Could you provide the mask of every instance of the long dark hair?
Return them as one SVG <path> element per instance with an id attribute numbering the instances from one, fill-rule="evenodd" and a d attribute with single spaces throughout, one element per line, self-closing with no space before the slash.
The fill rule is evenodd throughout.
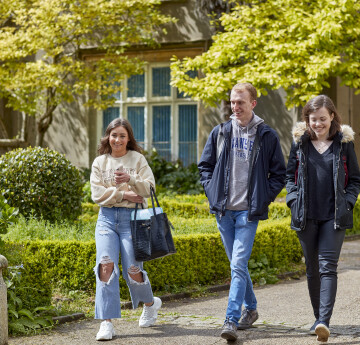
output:
<path id="1" fill-rule="evenodd" d="M 119 118 L 117 118 L 110 122 L 107 128 L 103 137 L 101 138 L 100 143 L 98 147 L 98 154 L 100 155 L 110 153 L 110 155 L 112 151 L 111 148 L 109 141 L 110 132 L 115 128 L 119 127 L 120 126 L 124 127 L 128 134 L 129 140 L 126 147 L 128 150 L 132 150 L 136 151 L 140 153 L 142 152 L 142 148 L 138 145 L 135 139 L 131 125 L 129 121 L 125 119 Z"/>
<path id="2" fill-rule="evenodd" d="M 315 132 L 310 128 L 309 121 L 309 115 L 315 112 L 323 107 L 326 108 L 330 116 L 332 114 L 335 116 L 331 122 L 329 133 L 329 140 L 332 140 L 336 134 L 336 133 L 340 131 L 341 122 L 341 118 L 336 109 L 335 105 L 329 97 L 325 95 L 319 95 L 308 101 L 304 107 L 302 111 L 302 119 L 306 122 L 307 128 L 307 132 L 312 140 L 316 140 L 317 138 Z"/>

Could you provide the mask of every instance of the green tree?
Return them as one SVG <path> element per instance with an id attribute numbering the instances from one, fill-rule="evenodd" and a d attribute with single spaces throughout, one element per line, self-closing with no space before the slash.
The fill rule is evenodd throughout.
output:
<path id="1" fill-rule="evenodd" d="M 53 120 L 54 111 L 61 102 L 72 102 L 76 96 L 86 95 L 91 90 L 97 91 L 97 96 L 88 98 L 84 105 L 98 108 L 104 108 L 113 103 L 112 95 L 121 90 L 120 81 L 126 76 L 141 73 L 143 62 L 136 58 L 127 56 L 127 51 L 130 46 L 153 44 L 161 26 L 172 19 L 162 14 L 158 7 L 161 0 L 7 0 L 0 2 L 0 97 L 5 98 L 9 107 L 27 114 L 37 116 L 37 144 L 42 146 L 44 135 Z M 94 59 L 87 53 L 91 48 L 98 55 Z"/>
<path id="2" fill-rule="evenodd" d="M 227 92 L 237 82 L 251 82 L 256 86 L 261 94 L 266 94 L 266 89 L 276 89 L 283 87 L 288 94 L 287 106 L 300 105 L 329 87 L 329 78 L 339 76 L 343 84 L 356 89 L 360 89 L 360 2 L 356 0 L 314 0 L 310 1 L 274 0 L 263 1 L 259 0 L 242 4 L 238 1 L 229 13 L 224 13 L 219 20 L 224 31 L 213 35 L 213 43 L 208 51 L 192 59 L 186 58 L 181 61 L 174 57 L 172 65 L 172 85 L 196 99 L 200 99 L 210 105 L 216 105 L 220 100 L 228 98 Z M 186 72 L 192 70 L 200 70 L 203 76 L 193 78 Z"/>

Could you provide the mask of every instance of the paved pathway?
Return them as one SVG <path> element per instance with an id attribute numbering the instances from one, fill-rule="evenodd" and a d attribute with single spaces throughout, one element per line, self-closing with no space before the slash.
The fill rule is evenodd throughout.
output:
<path id="1" fill-rule="evenodd" d="M 181 345 L 202 344 L 226 344 L 226 341 L 220 338 L 220 328 L 223 322 L 227 300 L 227 292 L 220 292 L 210 296 L 164 303 L 160 313 L 157 325 L 150 328 L 144 329 L 137 327 L 137 320 L 141 312 L 140 308 L 135 311 L 125 310 L 123 319 L 115 320 L 114 324 L 118 334 L 109 344 Z M 316 344 L 316 337 L 306 333 L 314 321 L 307 290 L 306 280 L 303 276 L 301 279 L 288 281 L 273 285 L 257 288 L 256 293 L 258 301 L 259 319 L 251 330 L 239 331 L 239 339 L 231 344 L 242 345 L 281 345 L 285 344 L 300 345 Z M 328 344 L 349 345 L 360 345 L 360 240 L 344 243 L 339 266 L 339 274 L 338 293 L 330 328 L 331 334 Z M 100 322 L 93 320 L 83 320 L 59 326 L 47 335 L 27 337 L 9 338 L 9 345 L 85 345 L 100 344 L 94 340 Z"/>

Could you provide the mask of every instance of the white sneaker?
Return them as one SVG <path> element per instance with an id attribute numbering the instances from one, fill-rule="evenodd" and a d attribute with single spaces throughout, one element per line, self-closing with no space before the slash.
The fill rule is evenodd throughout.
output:
<path id="1" fill-rule="evenodd" d="M 142 327 L 149 327 L 155 324 L 157 317 L 158 311 L 161 307 L 162 303 L 161 299 L 157 297 L 154 297 L 154 302 L 152 306 L 148 306 L 144 305 L 143 307 L 143 311 L 139 320 L 139 326 Z"/>
<path id="2" fill-rule="evenodd" d="M 100 328 L 96 336 L 96 340 L 111 340 L 113 336 L 117 335 L 116 334 L 113 326 L 111 322 L 105 320 L 101 323 Z"/>

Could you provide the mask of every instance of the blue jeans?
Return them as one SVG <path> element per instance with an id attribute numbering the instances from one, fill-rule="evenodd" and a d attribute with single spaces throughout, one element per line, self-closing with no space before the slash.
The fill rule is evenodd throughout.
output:
<path id="1" fill-rule="evenodd" d="M 251 254 L 258 223 L 258 221 L 249 222 L 247 219 L 248 211 L 238 211 L 226 210 L 224 216 L 220 217 L 216 215 L 217 223 L 226 253 L 230 262 L 231 272 L 231 282 L 228 301 L 228 305 L 226 313 L 226 318 L 238 325 L 239 320 L 241 316 L 242 303 L 247 310 L 256 310 L 257 303 L 248 269 L 248 263 Z"/>
<path id="2" fill-rule="evenodd" d="M 139 302 L 150 303 L 153 301 L 153 295 L 151 285 L 146 272 L 143 269 L 143 263 L 135 260 L 132 241 L 130 223 L 130 218 L 132 209 L 115 207 L 111 208 L 101 207 L 99 213 L 95 232 L 96 246 L 96 265 L 94 269 L 96 277 L 95 319 L 109 319 L 121 317 L 119 278 L 120 274 L 119 267 L 119 252 L 121 255 L 121 259 L 123 276 L 128 286 L 132 302 L 134 309 L 138 306 Z M 101 281 L 99 277 L 99 265 L 114 262 L 114 269 L 108 281 L 106 282 Z M 144 282 L 140 283 L 132 279 L 129 274 L 137 271 L 142 272 Z"/>
<path id="3" fill-rule="evenodd" d="M 305 229 L 297 232 L 303 251 L 305 259 L 308 288 L 311 302 L 316 320 L 328 326 L 329 326 L 330 320 L 335 302 L 337 287 L 337 267 L 340 254 L 345 235 L 345 230 L 338 230 L 334 229 L 334 219 L 322 221 L 307 219 Z"/>

